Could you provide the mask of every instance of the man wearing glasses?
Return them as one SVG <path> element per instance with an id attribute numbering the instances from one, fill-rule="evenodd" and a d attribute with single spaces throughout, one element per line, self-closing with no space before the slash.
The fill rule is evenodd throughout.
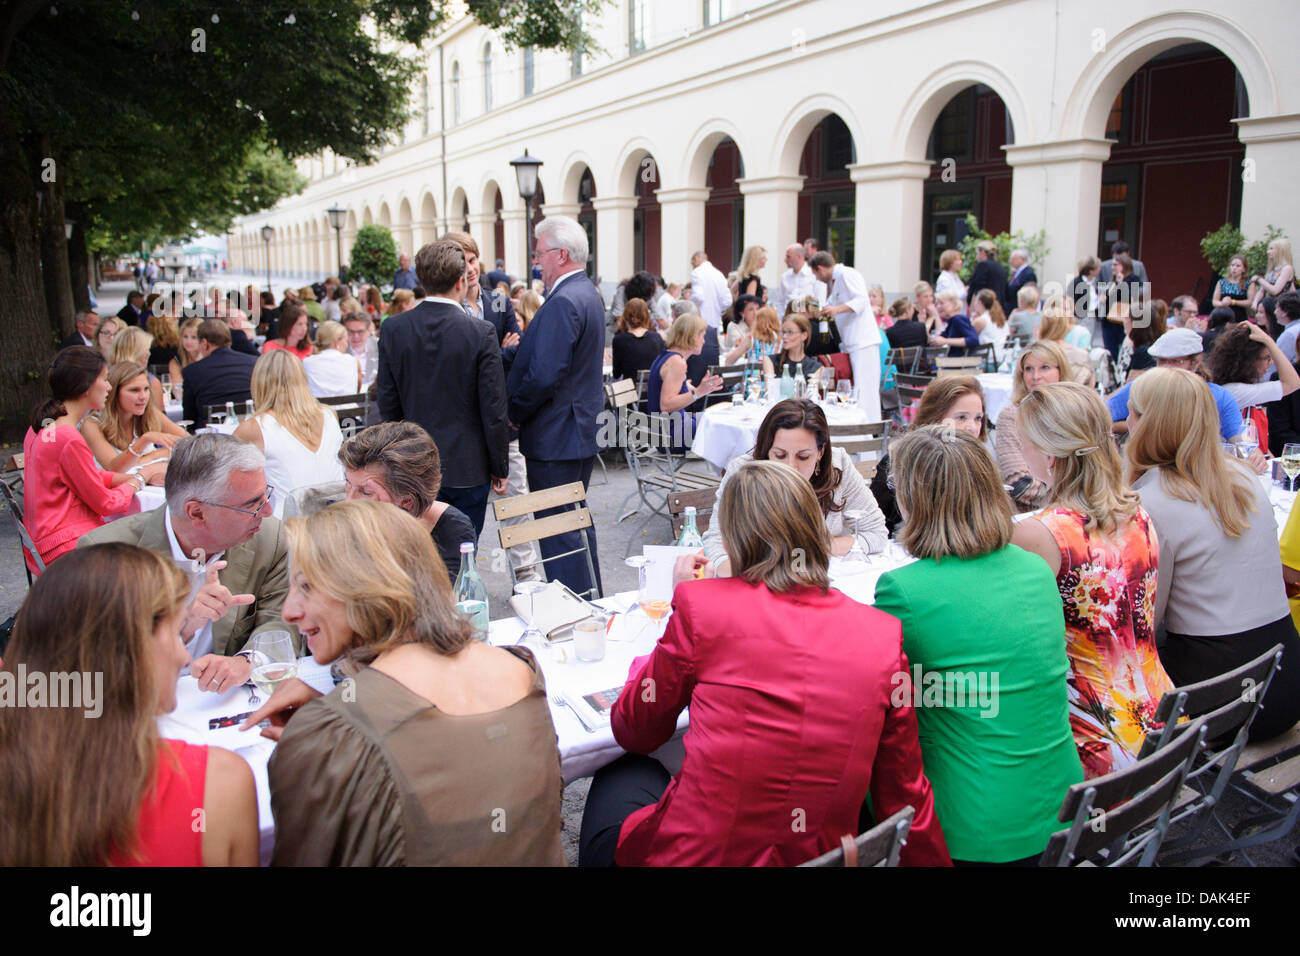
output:
<path id="1" fill-rule="evenodd" d="M 164 507 L 117 520 L 82 536 L 78 548 L 112 541 L 133 544 L 172 558 L 192 582 L 191 598 L 179 632 L 192 660 L 191 671 L 201 689 L 220 693 L 249 680 L 251 651 L 244 650 L 258 631 L 288 630 L 300 651 L 297 629 L 284 623 L 280 614 L 288 589 L 287 546 L 280 521 L 271 516 L 271 489 L 265 481 L 265 457 L 256 447 L 225 434 L 204 434 L 180 440 L 172 449 L 165 482 L 166 502 Z"/>

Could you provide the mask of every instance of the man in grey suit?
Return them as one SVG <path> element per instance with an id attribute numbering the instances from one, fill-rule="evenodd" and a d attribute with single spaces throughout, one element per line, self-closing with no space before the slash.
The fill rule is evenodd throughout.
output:
<path id="1" fill-rule="evenodd" d="M 1128 243 L 1122 240 L 1118 240 L 1111 246 L 1111 257 L 1101 264 L 1098 279 L 1099 285 L 1104 285 L 1110 282 L 1113 276 L 1113 266 L 1117 255 L 1129 253 L 1130 247 Z M 1140 283 L 1145 284 L 1149 282 L 1145 266 L 1140 260 L 1132 258 L 1133 269 L 1130 275 L 1134 276 Z"/>
<path id="2" fill-rule="evenodd" d="M 298 630 L 282 620 L 282 608 L 289 589 L 289 570 L 286 540 L 281 523 L 271 515 L 271 489 L 265 481 L 265 456 L 254 446 L 226 434 L 205 434 L 179 440 L 172 449 L 165 482 L 166 504 L 160 508 L 123 518 L 86 533 L 79 541 L 78 548 L 114 541 L 137 545 L 171 559 L 192 582 L 191 598 L 179 632 L 193 661 L 191 671 L 201 690 L 221 693 L 248 680 L 256 653 L 248 646 L 257 632 L 287 630 L 300 651 Z"/>

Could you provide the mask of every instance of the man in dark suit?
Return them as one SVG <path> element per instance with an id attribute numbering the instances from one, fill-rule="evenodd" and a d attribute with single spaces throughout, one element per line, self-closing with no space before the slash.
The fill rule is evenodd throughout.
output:
<path id="1" fill-rule="evenodd" d="M 1117 240 L 1111 246 L 1111 258 L 1101 263 L 1097 281 L 1102 285 L 1108 285 L 1113 280 L 1114 264 L 1119 255 L 1129 255 L 1133 267 L 1126 275 L 1135 278 L 1139 283 L 1146 284 L 1149 280 L 1145 266 L 1141 260 L 1132 258 L 1129 244 L 1123 240 Z"/>
<path id="2" fill-rule="evenodd" d="M 1018 308 L 1018 294 L 1021 288 L 1029 284 L 1037 285 L 1037 277 L 1032 267 L 1028 265 L 1028 252 L 1024 249 L 1015 249 L 1010 256 L 1011 275 L 1007 283 L 1005 296 L 1003 300 L 1004 310 L 1008 316 Z"/>
<path id="3" fill-rule="evenodd" d="M 204 407 L 232 402 L 241 407 L 251 399 L 251 377 L 256 358 L 231 350 L 231 331 L 226 322 L 220 319 L 205 319 L 198 327 L 201 359 L 186 367 L 182 400 L 183 417 L 201 427 L 207 423 L 201 418 Z"/>
<path id="4" fill-rule="evenodd" d="M 541 269 L 547 289 L 546 301 L 527 327 L 508 376 L 510 421 L 520 428 L 520 447 L 527 461 L 527 481 L 533 492 L 579 481 L 588 486 L 597 449 L 598 418 L 604 406 L 602 371 L 605 336 L 605 312 L 601 296 L 583 270 L 589 253 L 585 229 L 570 217 L 550 216 L 537 225 L 534 260 Z M 601 584 L 594 527 L 545 539 L 540 542 L 544 559 L 581 547 L 583 533 L 587 537 L 597 581 L 591 582 L 584 555 L 578 554 L 547 563 L 548 578 L 561 581 L 578 594 Z M 560 508 L 536 512 L 537 519 L 561 512 Z"/>
<path id="5" fill-rule="evenodd" d="M 97 349 L 95 338 L 99 320 L 98 314 L 93 310 L 86 310 L 76 312 L 74 319 L 74 331 L 60 343 L 60 349 L 76 346 L 82 346 Z"/>
<path id="6" fill-rule="evenodd" d="M 439 499 L 463 511 L 481 535 L 490 488 L 504 494 L 507 483 L 507 447 L 509 440 L 504 376 L 495 329 L 490 323 L 467 315 L 462 304 L 468 286 L 466 259 L 458 243 L 445 238 L 418 250 L 415 271 L 429 296 L 416 307 L 386 320 L 380 340 L 377 391 L 380 412 L 385 421 L 412 421 L 427 429 L 441 452 L 443 479 Z"/>
<path id="7" fill-rule="evenodd" d="M 1000 304 L 1006 301 L 1007 270 L 996 259 L 996 246 L 991 240 L 983 240 L 976 245 L 976 256 L 977 262 L 968 289 L 967 302 L 973 302 L 977 293 L 986 288 L 991 289 Z"/>
<path id="8" fill-rule="evenodd" d="M 495 268 L 486 274 L 486 283 L 488 291 L 492 291 L 496 289 L 497 285 L 504 282 L 508 288 L 512 280 L 510 276 L 505 272 L 503 259 L 497 259 L 495 262 Z"/>
<path id="9" fill-rule="evenodd" d="M 135 326 L 141 327 L 145 325 L 144 310 L 145 297 L 141 292 L 133 291 L 128 294 L 127 302 L 117 314 L 118 318 L 122 320 L 128 327 Z"/>

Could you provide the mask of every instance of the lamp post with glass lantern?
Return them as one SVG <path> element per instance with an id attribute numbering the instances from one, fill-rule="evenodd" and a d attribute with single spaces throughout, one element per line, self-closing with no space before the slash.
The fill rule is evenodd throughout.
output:
<path id="1" fill-rule="evenodd" d="M 524 200 L 526 229 L 525 238 L 525 259 L 524 268 L 526 285 L 530 282 L 532 274 L 532 247 L 531 202 L 536 195 L 538 182 L 538 168 L 544 163 L 539 159 L 530 156 L 526 148 L 524 155 L 511 161 L 510 165 L 515 169 L 520 197 Z"/>
<path id="2" fill-rule="evenodd" d="M 261 227 L 261 234 L 266 244 L 267 283 L 266 287 L 268 292 L 271 291 L 271 269 L 270 242 L 274 235 L 274 228 L 268 224 Z"/>

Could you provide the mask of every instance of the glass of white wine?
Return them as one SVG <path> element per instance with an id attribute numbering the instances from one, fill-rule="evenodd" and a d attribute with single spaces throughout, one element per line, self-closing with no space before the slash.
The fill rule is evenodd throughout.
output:
<path id="1" fill-rule="evenodd" d="M 254 636 L 250 649 L 255 652 L 250 680 L 266 699 L 270 697 L 278 686 L 297 675 L 297 656 L 290 632 L 282 630 L 262 632 Z"/>
<path id="2" fill-rule="evenodd" d="M 1286 443 L 1283 448 L 1282 461 L 1282 468 L 1288 479 L 1288 491 L 1295 493 L 1295 479 L 1300 473 L 1300 443 Z"/>
<path id="3" fill-rule="evenodd" d="M 644 556 L 633 556 L 626 559 L 625 564 L 638 570 L 637 608 L 654 626 L 657 639 L 663 620 L 671 608 L 671 603 L 666 596 L 656 593 L 649 580 L 649 560 Z M 634 639 L 641 628 L 626 628 L 629 639 Z"/>

